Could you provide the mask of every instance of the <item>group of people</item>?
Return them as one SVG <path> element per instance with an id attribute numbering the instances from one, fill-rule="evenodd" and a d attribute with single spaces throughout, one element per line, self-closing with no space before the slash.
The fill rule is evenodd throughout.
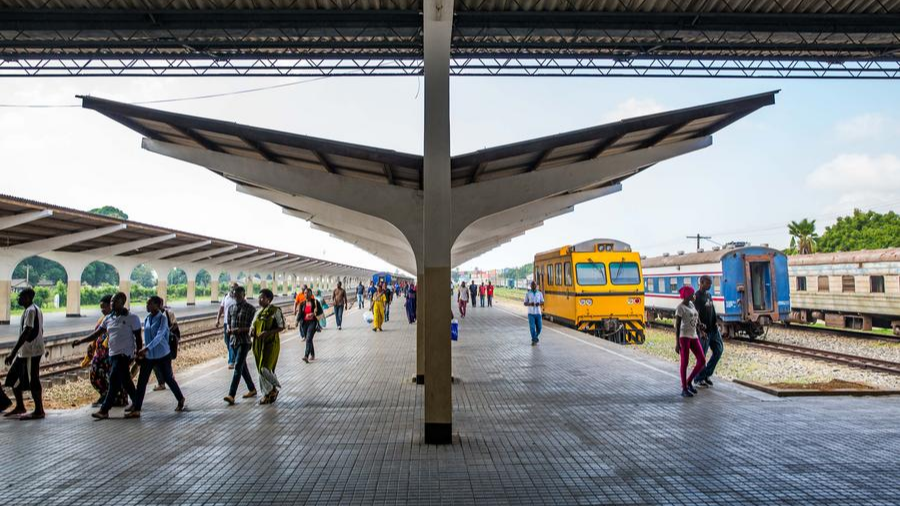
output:
<path id="1" fill-rule="evenodd" d="M 478 307 L 480 301 L 481 307 L 492 307 L 493 303 L 494 287 L 489 280 L 485 286 L 483 280 L 479 286 L 473 279 L 467 287 L 466 281 L 462 281 L 457 292 L 457 302 L 461 318 L 465 318 L 468 304 L 471 300 L 472 308 Z"/>
<path id="2" fill-rule="evenodd" d="M 377 283 L 373 279 L 366 290 L 360 282 L 357 288 L 358 303 L 360 308 L 364 307 L 365 300 L 369 301 L 369 308 L 372 313 L 372 328 L 373 332 L 383 331 L 384 323 L 390 321 L 390 308 L 396 296 L 403 295 L 405 299 L 405 308 L 409 324 L 415 323 L 417 318 L 416 294 L 417 290 L 414 284 L 405 282 L 392 284 L 382 280 Z"/>

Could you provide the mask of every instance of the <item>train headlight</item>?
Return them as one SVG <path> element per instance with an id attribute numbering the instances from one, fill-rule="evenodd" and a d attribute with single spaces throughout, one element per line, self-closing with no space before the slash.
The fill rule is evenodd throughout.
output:
<path id="1" fill-rule="evenodd" d="M 579 305 L 586 306 L 591 306 L 592 304 L 592 299 L 588 298 L 581 298 L 583 299 L 579 299 Z"/>
<path id="2" fill-rule="evenodd" d="M 641 299 L 638 297 L 630 297 L 629 299 L 628 297 L 627 303 L 630 305 L 640 304 L 641 303 Z"/>

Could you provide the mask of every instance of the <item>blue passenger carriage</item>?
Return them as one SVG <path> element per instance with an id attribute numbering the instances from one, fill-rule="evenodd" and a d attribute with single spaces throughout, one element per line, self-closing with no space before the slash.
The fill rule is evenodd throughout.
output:
<path id="1" fill-rule="evenodd" d="M 643 260 L 647 319 L 651 320 L 662 317 L 672 317 L 680 299 L 677 291 L 683 286 L 689 285 L 698 290 L 700 277 L 706 275 L 712 278 L 712 295 L 724 337 L 742 335 L 754 338 L 763 334 L 769 324 L 788 320 L 791 309 L 787 257 L 781 251 L 763 246 L 752 246 L 740 244 L 728 244 L 725 248 L 688 254 L 667 255 Z"/>

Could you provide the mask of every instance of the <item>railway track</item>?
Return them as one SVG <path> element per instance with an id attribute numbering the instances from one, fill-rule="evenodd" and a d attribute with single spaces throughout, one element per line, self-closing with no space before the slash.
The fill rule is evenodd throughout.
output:
<path id="1" fill-rule="evenodd" d="M 871 332 L 847 329 L 828 327 L 818 327 L 794 323 L 789 325 L 782 325 L 783 328 L 790 331 L 798 330 L 804 332 L 828 334 L 858 339 L 878 341 L 894 343 L 900 343 L 900 337 L 898 337 Z"/>
<path id="2" fill-rule="evenodd" d="M 755 341 L 739 338 L 731 338 L 731 342 L 738 342 L 743 345 L 776 351 L 786 354 L 816 359 L 849 366 L 900 375 L 900 363 L 847 354 L 769 341 Z"/>
<path id="3" fill-rule="evenodd" d="M 731 338 L 727 342 L 735 342 L 745 346 L 768 350 L 790 355 L 825 361 L 836 364 L 892 374 L 900 375 L 900 363 L 841 353 L 770 341 L 752 340 L 741 338 Z M 647 322 L 654 327 L 674 331 L 671 326 L 657 322 Z"/>

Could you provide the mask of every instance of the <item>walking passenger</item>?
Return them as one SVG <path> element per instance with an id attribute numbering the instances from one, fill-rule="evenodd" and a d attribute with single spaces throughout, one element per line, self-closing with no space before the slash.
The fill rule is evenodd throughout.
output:
<path id="1" fill-rule="evenodd" d="M 492 303 L 494 292 L 494 287 L 491 282 L 492 281 L 488 281 L 487 290 L 486 288 L 487 294 L 487 299 L 488 307 L 492 307 Z"/>
<path id="2" fill-rule="evenodd" d="M 481 307 L 485 307 L 485 302 L 487 291 L 485 284 L 482 282 L 479 287 L 479 294 Z"/>
<path id="3" fill-rule="evenodd" d="M 238 285 L 232 290 L 235 302 L 231 307 L 227 315 L 228 329 L 231 345 L 236 355 L 234 369 L 228 395 L 224 399 L 229 405 L 233 405 L 241 378 L 243 378 L 248 391 L 242 398 L 251 398 L 256 396 L 257 392 L 247 365 L 246 360 L 251 348 L 251 339 L 250 335 L 256 309 L 246 301 L 244 288 Z"/>
<path id="4" fill-rule="evenodd" d="M 234 367 L 236 356 L 234 351 L 230 344 L 231 341 L 227 325 L 227 316 L 230 309 L 235 303 L 234 294 L 235 288 L 239 286 L 237 283 L 232 283 L 231 287 L 228 294 L 223 299 L 218 310 L 216 322 L 216 327 L 217 329 L 224 319 L 225 323 L 223 335 L 224 335 L 224 340 L 227 350 L 227 361 L 229 369 L 233 369 Z"/>
<path id="5" fill-rule="evenodd" d="M 675 317 L 675 327 L 677 335 L 675 352 L 680 354 L 680 373 L 682 388 L 682 397 L 691 397 L 698 392 L 692 385 L 693 379 L 704 369 L 705 360 L 697 329 L 699 321 L 699 315 L 692 301 L 694 294 L 694 289 L 689 286 L 683 286 L 679 291 L 682 300 L 676 308 Z M 696 363 L 690 375 L 686 376 L 690 353 L 694 354 Z"/>
<path id="6" fill-rule="evenodd" d="M 307 363 L 315 360 L 315 354 L 313 338 L 319 327 L 319 319 L 324 313 L 320 302 L 315 297 L 311 289 L 308 290 L 306 299 L 301 305 L 299 309 L 301 317 L 301 334 L 304 336 L 306 344 L 303 361 Z"/>
<path id="7" fill-rule="evenodd" d="M 477 306 L 477 295 L 478 291 L 476 283 L 473 278 L 469 286 L 470 300 L 473 308 Z"/>
<path id="8" fill-rule="evenodd" d="M 465 318 L 466 314 L 467 305 L 469 300 L 470 295 L 470 291 L 467 289 L 465 281 L 462 281 L 460 287 L 457 292 L 457 301 L 460 313 L 460 318 Z"/>
<path id="9" fill-rule="evenodd" d="M 43 315 L 40 309 L 34 304 L 35 292 L 30 288 L 26 288 L 18 294 L 18 304 L 25 309 L 20 319 L 19 336 L 13 348 L 5 359 L 5 364 L 9 366 L 5 386 L 12 389 L 16 403 L 14 408 L 3 416 L 10 417 L 19 415 L 19 420 L 31 420 L 42 419 L 46 416 L 43 408 L 42 389 L 40 378 L 40 362 L 45 350 L 43 331 Z M 30 390 L 34 404 L 34 412 L 26 414 L 24 395 L 24 390 Z M 4 392 L 0 397 L 0 411 L 4 410 L 10 406 L 10 400 Z"/>
<path id="10" fill-rule="evenodd" d="M 405 307 L 409 324 L 412 324 L 416 322 L 417 314 L 416 316 L 417 307 L 417 303 L 416 298 L 417 294 L 415 286 L 410 284 L 405 287 L 406 291 L 407 291 L 405 303 Z"/>
<path id="11" fill-rule="evenodd" d="M 526 292 L 524 304 L 528 309 L 528 317 L 531 336 L 532 346 L 536 346 L 539 342 L 542 329 L 542 310 L 544 303 L 544 298 L 542 293 L 537 288 L 536 282 L 532 281 L 530 286 L 530 290 Z"/>
<path id="12" fill-rule="evenodd" d="M 357 305 L 358 309 L 363 309 L 364 303 L 365 287 L 360 280 L 356 289 L 357 301 Z"/>
<path id="13" fill-rule="evenodd" d="M 176 412 L 185 411 L 185 399 L 174 377 L 169 339 L 170 334 L 168 318 L 163 309 L 163 300 L 157 296 L 151 296 L 146 303 L 147 314 L 143 325 L 145 340 L 145 344 L 137 353 L 140 370 L 135 398 L 127 417 L 132 418 L 139 418 L 148 382 L 152 371 L 156 370 L 162 380 L 169 388 L 177 400 Z"/>
<path id="14" fill-rule="evenodd" d="M 90 365 L 89 380 L 92 387 L 98 392 L 99 398 L 91 407 L 99 407 L 103 401 L 109 388 L 110 359 L 109 355 L 108 334 L 102 330 L 100 335 L 93 340 L 89 337 L 73 341 L 72 346 L 74 348 L 82 344 L 93 341 L 89 347 Z M 99 303 L 101 315 L 95 326 L 95 331 L 101 328 L 103 322 L 112 310 L 112 295 L 106 295 L 101 298 Z M 124 406 L 126 401 L 123 391 L 113 405 Z"/>
<path id="15" fill-rule="evenodd" d="M 293 309 L 293 313 L 295 316 L 295 320 L 301 339 L 301 341 L 305 340 L 302 333 L 300 329 L 302 321 L 301 318 L 302 316 L 299 312 L 299 308 L 302 303 L 306 300 L 306 295 L 308 288 L 307 284 L 303 284 L 300 291 L 296 296 L 294 302 Z"/>
<path id="16" fill-rule="evenodd" d="M 278 380 L 275 371 L 280 351 L 280 332 L 286 328 L 282 310 L 273 304 L 274 294 L 268 289 L 262 289 L 258 298 L 261 309 L 256 313 L 251 332 L 253 343 L 252 348 L 259 375 L 259 380 L 264 396 L 259 404 L 267 404 L 274 403 L 277 399 L 281 385 Z"/>
<path id="17" fill-rule="evenodd" d="M 391 305 L 393 301 L 394 293 L 391 288 L 389 284 L 385 283 L 384 285 L 383 292 L 385 297 L 384 310 L 384 321 L 388 322 L 390 318 L 390 311 Z"/>
<path id="18" fill-rule="evenodd" d="M 715 371 L 718 362 L 723 354 L 724 344 L 717 323 L 717 316 L 712 295 L 710 291 L 712 280 L 709 276 L 703 274 L 700 278 L 700 286 L 695 295 L 695 303 L 699 316 L 700 327 L 706 333 L 707 339 L 702 341 L 704 357 L 711 347 L 712 354 L 701 373 L 695 379 L 695 385 L 710 387 L 714 386 L 711 378 Z"/>
<path id="19" fill-rule="evenodd" d="M 347 300 L 346 292 L 342 287 L 342 283 L 338 280 L 337 286 L 333 292 L 332 297 L 332 301 L 334 312 L 335 322 L 338 330 L 342 330 L 342 319 Z"/>
<path id="20" fill-rule="evenodd" d="M 380 284 L 376 289 L 376 291 L 372 297 L 371 309 L 373 313 L 373 331 L 383 331 L 382 327 L 384 320 L 386 297 Z"/>
<path id="21" fill-rule="evenodd" d="M 123 389 L 133 403 L 137 403 L 137 393 L 131 378 L 130 364 L 136 350 L 141 347 L 141 322 L 138 316 L 129 312 L 126 306 L 127 297 L 125 293 L 119 292 L 112 297 L 112 310 L 100 326 L 89 336 L 88 340 L 95 339 L 105 332 L 109 336 L 108 341 L 110 366 L 109 379 L 109 388 L 99 410 L 91 415 L 95 418 L 102 419 L 109 419 L 109 412 Z M 137 418 L 131 413 L 126 413 L 125 418 Z"/>

